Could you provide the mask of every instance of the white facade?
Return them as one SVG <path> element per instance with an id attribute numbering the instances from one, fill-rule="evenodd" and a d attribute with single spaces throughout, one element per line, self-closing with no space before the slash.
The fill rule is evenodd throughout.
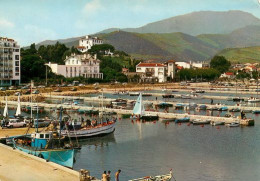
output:
<path id="1" fill-rule="evenodd" d="M 205 62 L 193 62 L 189 61 L 191 62 L 177 62 L 175 63 L 176 65 L 184 68 L 184 69 L 197 68 L 202 68 L 209 67 L 209 64 Z"/>
<path id="2" fill-rule="evenodd" d="M 184 68 L 189 69 L 191 68 L 191 64 L 188 62 L 175 62 L 176 65 Z"/>
<path id="3" fill-rule="evenodd" d="M 65 77 L 77 77 L 82 76 L 86 78 L 98 78 L 103 79 L 103 73 L 100 73 L 100 60 L 98 60 L 96 56 L 91 56 L 90 54 L 86 54 L 80 55 L 73 54 L 70 56 L 65 58 L 65 65 L 63 65 L 53 64 L 49 62 L 47 65 L 53 70 L 51 71 L 57 74 L 62 75 Z"/>
<path id="4" fill-rule="evenodd" d="M 171 78 L 172 79 L 176 78 L 175 77 L 176 69 L 176 65 L 174 60 L 170 60 L 165 63 L 167 66 L 167 76 Z"/>
<path id="5" fill-rule="evenodd" d="M 166 75 L 166 71 L 167 67 L 165 65 L 158 63 L 139 63 L 136 67 L 136 72 L 139 73 L 144 73 L 145 77 L 142 78 L 147 79 L 152 79 L 157 78 L 158 80 L 158 82 L 165 82 L 167 78 Z"/>
<path id="6" fill-rule="evenodd" d="M 77 48 L 80 52 L 84 53 L 88 51 L 93 45 L 98 45 L 103 44 L 103 40 L 102 40 L 97 37 L 86 36 L 86 37 L 80 39 L 79 42 L 79 46 Z"/>
<path id="7" fill-rule="evenodd" d="M 0 84 L 3 85 L 19 85 L 20 83 L 21 72 L 20 71 L 20 47 L 17 43 L 17 42 L 12 39 L 0 37 Z"/>

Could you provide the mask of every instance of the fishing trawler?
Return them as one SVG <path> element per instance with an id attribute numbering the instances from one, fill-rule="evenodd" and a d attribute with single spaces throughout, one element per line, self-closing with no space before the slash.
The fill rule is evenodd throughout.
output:
<path id="1" fill-rule="evenodd" d="M 97 136 L 101 136 L 109 134 L 114 132 L 115 130 L 115 128 L 116 118 L 112 120 L 106 119 L 104 118 L 104 114 L 106 114 L 103 110 L 103 98 L 102 101 L 102 111 L 99 112 L 99 120 L 96 119 L 91 122 L 90 121 L 85 125 L 80 125 L 82 124 L 76 126 L 74 123 L 67 121 L 65 126 L 61 131 L 61 135 L 64 136 L 69 135 L 70 138 L 76 138 L 74 139 L 81 138 L 85 138 Z M 102 98 L 103 96 L 103 91 L 102 93 Z"/>
<path id="2" fill-rule="evenodd" d="M 49 161 L 59 164 L 66 167 L 73 168 L 74 158 L 74 149 L 64 143 L 64 137 L 61 137 L 57 132 L 51 131 L 38 132 L 38 128 L 37 126 L 36 132 L 30 135 L 27 134 L 30 127 L 29 127 L 26 134 L 24 135 L 13 138 L 13 147 L 26 153 L 31 154 L 46 160 Z M 62 109 L 61 107 L 60 116 L 60 123 L 61 125 L 62 113 Z"/>

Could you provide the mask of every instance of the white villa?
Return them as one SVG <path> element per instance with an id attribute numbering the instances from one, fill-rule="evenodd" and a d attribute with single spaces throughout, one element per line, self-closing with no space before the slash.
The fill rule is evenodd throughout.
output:
<path id="1" fill-rule="evenodd" d="M 143 73 L 141 79 L 145 82 L 150 82 L 154 79 L 156 79 L 155 81 L 161 82 L 165 82 L 167 79 L 166 75 L 167 67 L 166 65 L 159 63 L 139 63 L 136 67 L 136 73 Z"/>
<path id="2" fill-rule="evenodd" d="M 100 73 L 100 60 L 98 60 L 96 55 L 94 56 L 89 55 L 91 54 L 84 54 L 80 55 L 72 54 L 70 57 L 66 56 L 65 63 L 65 65 L 62 65 L 54 64 L 50 62 L 47 64 L 46 65 L 50 67 L 54 73 L 61 75 L 63 75 L 65 77 L 77 77 L 82 76 L 86 78 L 99 78 L 103 79 L 103 73 Z"/>
<path id="3" fill-rule="evenodd" d="M 98 45 L 103 44 L 103 40 L 102 40 L 97 37 L 86 36 L 86 37 L 80 39 L 79 42 L 79 46 L 77 48 L 80 52 L 84 53 L 88 51 L 93 45 Z"/>

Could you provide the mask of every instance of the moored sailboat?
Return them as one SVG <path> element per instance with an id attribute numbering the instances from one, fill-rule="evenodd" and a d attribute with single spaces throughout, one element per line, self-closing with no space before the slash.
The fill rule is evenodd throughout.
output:
<path id="1" fill-rule="evenodd" d="M 148 113 L 145 113 L 144 104 L 143 106 L 142 98 L 142 94 L 141 92 L 136 102 L 133 110 L 133 115 L 135 116 L 132 116 L 133 118 L 136 117 L 141 119 L 145 121 L 152 121 L 157 120 L 159 119 L 158 115 L 152 115 Z"/>

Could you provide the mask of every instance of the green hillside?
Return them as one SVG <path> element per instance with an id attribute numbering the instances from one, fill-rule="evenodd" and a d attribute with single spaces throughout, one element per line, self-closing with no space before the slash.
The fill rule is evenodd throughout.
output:
<path id="1" fill-rule="evenodd" d="M 218 55 L 224 56 L 230 61 L 236 63 L 256 63 L 254 62 L 260 63 L 260 46 L 258 46 L 256 47 L 237 48 L 231 48 L 225 49 L 218 53 Z"/>
<path id="2" fill-rule="evenodd" d="M 228 48 L 238 48 L 247 47 L 260 46 L 260 26 L 248 26 L 243 28 L 238 29 L 228 34 L 204 34 L 196 36 L 192 36 L 187 34 L 181 33 L 134 33 L 121 31 L 117 31 L 106 34 L 102 34 L 94 35 L 103 39 L 105 43 L 111 44 L 118 50 L 124 51 L 129 54 L 134 58 L 146 60 L 156 60 L 163 61 L 171 59 L 174 59 L 178 61 L 203 61 L 208 60 L 221 50 Z M 69 40 L 64 39 L 64 40 L 59 41 L 69 47 L 78 45 L 78 41 L 80 37 L 76 38 L 73 38 Z M 38 46 L 44 44 L 52 44 L 56 43 L 55 39 L 54 41 L 46 41 L 43 43 L 38 44 Z"/>

